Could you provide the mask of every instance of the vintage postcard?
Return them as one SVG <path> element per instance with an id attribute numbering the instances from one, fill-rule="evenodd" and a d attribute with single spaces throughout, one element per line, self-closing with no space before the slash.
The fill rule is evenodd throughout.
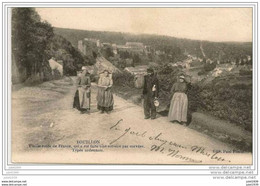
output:
<path id="1" fill-rule="evenodd" d="M 253 165 L 252 149 L 253 145 L 253 63 L 253 11 L 251 7 L 229 8 L 189 8 L 183 7 L 155 8 L 130 8 L 126 7 L 116 8 L 68 8 L 14 7 L 10 9 L 11 73 L 11 163 L 100 164 L 204 165 Z"/>

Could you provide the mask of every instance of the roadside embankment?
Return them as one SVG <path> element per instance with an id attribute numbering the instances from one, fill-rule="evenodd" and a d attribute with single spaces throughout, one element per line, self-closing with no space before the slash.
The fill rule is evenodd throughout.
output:
<path id="1" fill-rule="evenodd" d="M 219 119 L 206 113 L 198 112 L 193 112 L 191 115 L 191 123 L 187 126 L 190 128 L 205 134 L 223 142 L 234 145 L 242 151 L 251 152 L 252 150 L 252 132 L 248 131 L 241 127 L 227 121 Z M 114 86 L 113 89 L 114 94 L 131 102 L 137 105 L 142 106 L 142 89 L 136 89 L 132 88 L 125 86 L 127 87 Z M 167 109 L 162 106 L 157 110 L 159 115 L 166 117 L 168 113 Z"/>

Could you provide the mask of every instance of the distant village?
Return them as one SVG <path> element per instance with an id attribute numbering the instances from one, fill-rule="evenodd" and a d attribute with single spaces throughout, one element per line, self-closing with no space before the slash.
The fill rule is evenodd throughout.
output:
<path id="1" fill-rule="evenodd" d="M 126 42 L 126 44 L 124 45 L 118 45 L 114 43 L 115 44 L 107 43 L 102 43 L 100 40 L 91 38 L 86 38 L 83 40 L 79 40 L 78 43 L 78 48 L 82 53 L 86 55 L 88 51 L 87 52 L 87 47 L 86 47 L 89 42 L 90 42 L 96 45 L 96 47 L 100 48 L 105 47 L 110 47 L 113 49 L 113 53 L 116 55 L 117 55 L 119 51 L 126 51 L 140 53 L 144 53 L 146 54 L 151 53 L 151 47 L 149 46 L 147 46 L 140 42 Z M 159 52 L 158 50 L 157 52 Z"/>
<path id="2" fill-rule="evenodd" d="M 238 60 L 235 59 L 227 61 L 223 64 L 218 60 L 213 60 L 205 57 L 203 49 L 201 45 L 201 51 L 205 59 L 189 54 L 185 49 L 184 55 L 185 53 L 186 58 L 185 60 L 174 62 L 176 63 L 167 63 L 174 67 L 179 67 L 184 69 L 184 71 L 196 71 L 196 69 L 201 69 L 205 63 L 210 64 L 216 63 L 213 70 L 212 69 L 211 75 L 215 77 L 219 76 L 223 73 L 234 71 L 234 72 L 239 73 L 240 68 L 236 68 L 239 66 L 246 66 L 246 68 L 251 68 L 248 70 L 252 70 L 252 66 L 249 65 L 250 61 L 252 61 L 251 56 L 246 56 Z M 78 49 L 85 55 L 89 54 L 90 50 L 89 51 L 89 46 L 97 47 L 97 51 L 95 55 L 99 55 L 100 51 L 105 48 L 110 48 L 113 53 L 114 58 L 119 57 L 119 52 L 127 52 L 137 54 L 144 56 L 151 54 L 157 56 L 165 54 L 165 51 L 155 50 L 150 46 L 145 45 L 140 42 L 126 42 L 125 45 L 121 45 L 113 43 L 102 42 L 98 39 L 90 38 L 86 38 L 78 41 Z M 126 71 L 134 75 L 145 74 L 146 70 L 150 64 L 155 65 L 157 63 L 151 62 L 147 65 L 140 64 L 140 65 L 135 66 L 131 64 L 133 63 L 132 59 L 126 59 L 126 67 L 122 68 Z M 119 65 L 114 65 L 117 66 Z"/>
<path id="3" fill-rule="evenodd" d="M 191 55 L 185 49 L 184 54 L 186 57 L 184 60 L 173 63 L 168 63 L 169 66 L 182 68 L 185 73 L 196 78 L 200 80 L 205 77 L 216 77 L 227 74 L 231 73 L 235 74 L 239 74 L 241 70 L 252 72 L 252 61 L 251 56 L 248 55 L 236 60 L 234 59 L 225 61 L 225 63 L 222 63 L 218 60 L 213 60 L 206 57 L 201 46 L 202 53 L 204 57 L 203 59 L 197 56 Z M 108 68 L 112 69 L 120 66 L 122 61 L 121 58 L 120 53 L 125 52 L 133 54 L 137 54 L 142 57 L 147 59 L 147 55 L 153 55 L 157 57 L 166 53 L 163 51 L 153 49 L 151 46 L 147 46 L 140 42 L 126 42 L 125 45 L 121 45 L 113 43 L 102 42 L 98 39 L 90 38 L 86 38 L 78 41 L 78 49 L 82 54 L 87 55 L 94 55 L 97 57 L 102 57 L 102 50 L 109 48 L 114 55 L 109 59 L 105 59 L 105 58 L 98 60 L 96 65 L 101 65 L 102 62 Z M 127 58 L 123 60 L 125 64 L 121 69 L 131 74 L 136 76 L 145 74 L 148 66 L 154 66 L 158 65 L 157 63 L 150 61 L 146 64 L 141 63 L 137 65 L 133 65 L 133 58 Z M 56 70 L 63 76 L 63 60 L 56 60 L 53 56 L 49 61 L 50 66 L 52 70 L 52 75 L 54 75 Z M 213 65 L 209 72 L 204 74 L 201 70 L 205 64 Z M 96 50 L 90 50 L 90 48 L 94 49 Z"/>
<path id="4" fill-rule="evenodd" d="M 101 53 L 101 49 L 108 48 L 110 48 L 113 53 L 114 58 L 120 58 L 119 52 L 127 52 L 142 55 L 147 55 L 152 53 L 153 51 L 150 46 L 147 46 L 140 42 L 126 42 L 125 45 L 119 45 L 114 43 L 102 42 L 98 39 L 88 38 L 84 38 L 83 40 L 79 40 L 78 43 L 78 48 L 84 55 L 88 55 L 90 51 L 88 46 L 92 45 L 93 47 L 97 47 L 97 55 Z M 132 74 L 141 74 L 145 73 L 148 66 L 146 65 L 141 65 L 137 67 L 132 67 L 133 61 L 133 59 L 126 59 L 126 66 L 128 66 L 123 69 L 127 71 Z M 155 51 L 158 55 L 161 51 Z"/>

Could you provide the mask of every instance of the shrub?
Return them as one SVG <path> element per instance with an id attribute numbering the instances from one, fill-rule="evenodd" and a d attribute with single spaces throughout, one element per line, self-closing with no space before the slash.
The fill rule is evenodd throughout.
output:
<path id="1" fill-rule="evenodd" d="M 239 69 L 239 73 L 241 76 L 246 75 L 252 75 L 252 71 L 248 70 L 241 69 L 240 71 Z"/>
<path id="2" fill-rule="evenodd" d="M 223 79 L 217 78 L 210 83 L 203 87 L 203 83 L 199 83 L 194 85 L 189 94 L 189 100 L 191 101 L 192 109 L 197 108 L 201 110 L 209 113 L 219 118 L 224 119 L 237 124 L 243 127 L 247 130 L 252 130 L 252 85 L 246 85 L 239 82 L 233 86 L 229 82 L 229 77 Z"/>
<path id="3" fill-rule="evenodd" d="M 114 85 L 126 87 L 126 86 L 129 87 L 134 88 L 134 75 L 124 72 L 126 73 L 117 73 L 113 74 L 113 79 Z"/>
<path id="4" fill-rule="evenodd" d="M 214 63 L 209 64 L 211 63 L 206 63 L 204 66 L 204 70 L 207 72 L 211 71 L 216 68 L 216 62 L 212 62 Z"/>
<path id="5" fill-rule="evenodd" d="M 199 76 L 204 75 L 208 74 L 207 73 L 203 68 L 202 70 L 198 72 L 198 74 Z"/>
<path id="6" fill-rule="evenodd" d="M 61 78 L 61 74 L 58 69 L 54 69 L 53 72 L 53 77 L 54 79 L 58 79 Z"/>

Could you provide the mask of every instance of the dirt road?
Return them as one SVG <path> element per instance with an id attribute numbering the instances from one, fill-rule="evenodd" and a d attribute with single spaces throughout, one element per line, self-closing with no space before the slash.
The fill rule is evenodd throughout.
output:
<path id="1" fill-rule="evenodd" d="M 72 108 L 73 97 L 76 90 L 75 81 L 75 77 L 43 83 L 43 84 L 32 87 L 25 87 L 12 92 L 12 161 L 17 162 L 81 163 L 126 163 L 151 164 L 250 164 L 252 160 L 252 154 L 240 152 L 232 146 L 227 145 L 187 127 L 168 122 L 166 117 L 159 117 L 155 120 L 144 120 L 143 109 L 140 107 L 119 97 L 114 94 L 114 110 L 109 114 L 100 114 L 96 108 L 96 95 L 97 89 L 94 83 L 92 86 L 91 101 L 91 114 L 80 114 L 80 112 Z"/>

